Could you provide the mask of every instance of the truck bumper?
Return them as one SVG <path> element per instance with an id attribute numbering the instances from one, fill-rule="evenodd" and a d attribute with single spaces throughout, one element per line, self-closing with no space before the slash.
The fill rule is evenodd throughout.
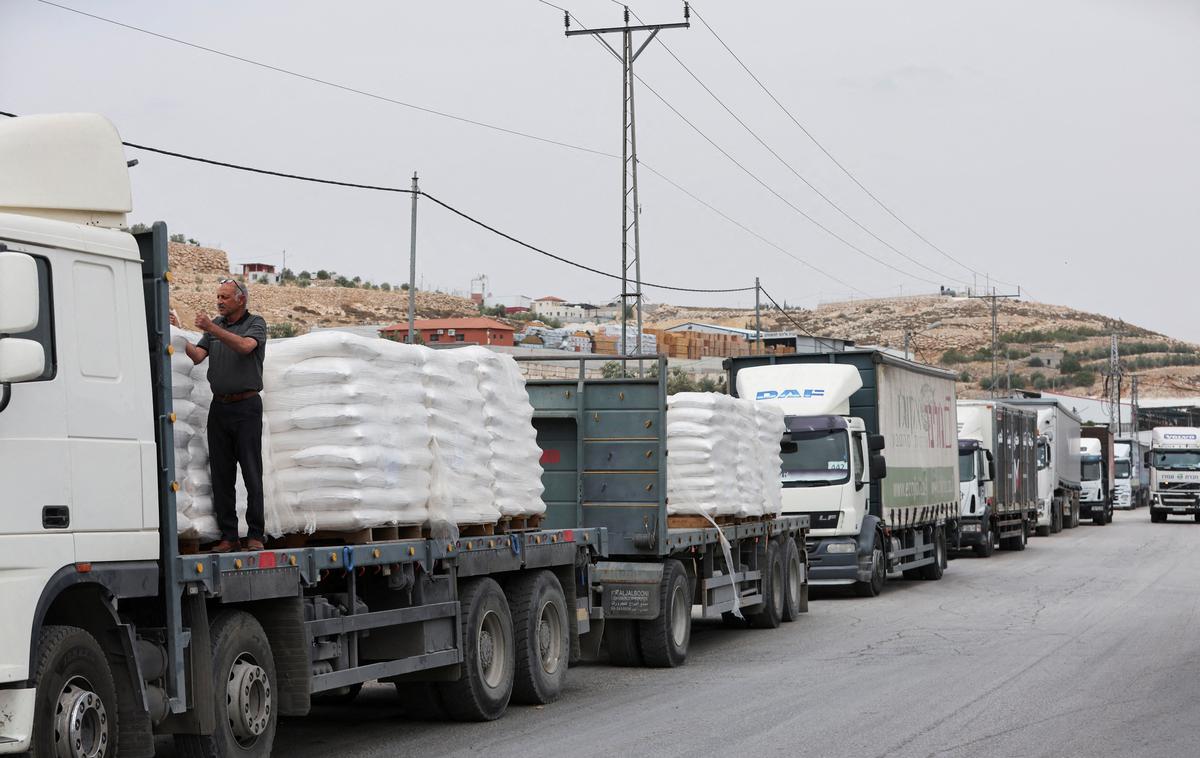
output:
<path id="1" fill-rule="evenodd" d="M 1172 494 L 1167 496 L 1155 495 L 1151 498 L 1150 508 L 1155 512 L 1171 515 L 1192 515 L 1200 513 L 1200 497 L 1189 497 Z"/>
<path id="2" fill-rule="evenodd" d="M 954 542 L 950 547 L 954 549 L 965 548 L 983 544 L 984 538 L 982 517 L 961 516 L 959 520 L 959 527 L 954 533 Z"/>
<path id="3" fill-rule="evenodd" d="M 1102 512 L 1106 510 L 1106 505 L 1104 502 L 1084 501 L 1080 500 L 1079 505 L 1080 516 L 1085 519 L 1092 517 L 1094 509 L 1097 512 Z"/>
<path id="4" fill-rule="evenodd" d="M 16 754 L 29 751 L 34 719 L 35 688 L 24 688 L 22 689 L 0 689 L 0 754 Z"/>
<path id="5" fill-rule="evenodd" d="M 810 539 L 806 542 L 809 561 L 809 584 L 816 586 L 825 586 L 848 585 L 860 581 L 870 581 L 870 565 L 865 568 L 861 567 L 857 549 L 851 552 L 828 552 L 832 544 L 856 544 L 854 536 Z"/>

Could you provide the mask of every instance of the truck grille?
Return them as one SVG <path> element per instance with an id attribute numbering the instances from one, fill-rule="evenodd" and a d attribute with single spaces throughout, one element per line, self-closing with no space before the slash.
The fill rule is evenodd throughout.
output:
<path id="1" fill-rule="evenodd" d="M 840 511 L 833 511 L 831 512 L 816 512 L 810 513 L 810 528 L 817 529 L 832 529 L 837 528 L 840 517 Z"/>
<path id="2" fill-rule="evenodd" d="M 1161 482 L 1157 485 L 1159 490 L 1194 491 L 1200 491 L 1200 482 Z"/>

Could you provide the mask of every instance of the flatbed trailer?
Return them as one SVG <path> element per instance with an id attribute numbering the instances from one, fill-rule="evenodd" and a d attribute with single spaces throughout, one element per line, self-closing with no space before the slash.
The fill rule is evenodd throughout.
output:
<path id="1" fill-rule="evenodd" d="M 807 515 L 757 518 L 734 523 L 674 527 L 667 511 L 666 358 L 661 356 L 521 356 L 517 361 L 573 364 L 578 371 L 569 379 L 529 379 L 526 383 L 543 458 L 547 528 L 603 528 L 607 534 L 607 553 L 590 566 L 591 630 L 583 644 L 594 654 L 605 640 L 611 663 L 619 665 L 678 666 L 685 662 L 689 643 L 693 605 L 705 616 L 737 621 L 739 614 L 755 627 L 774 627 L 807 611 L 808 592 Z M 606 364 L 620 366 L 618 378 L 595 377 L 588 370 Z M 639 361 L 654 368 L 641 377 L 626 375 Z"/>
<path id="2" fill-rule="evenodd" d="M 39 305 L 44 345 L 67 339 L 60 330 L 85 318 L 81 298 L 94 305 L 105 292 L 71 292 L 72 263 L 101 270 L 116 283 L 106 306 L 118 315 L 113 339 L 137 348 L 122 352 L 121 379 L 89 385 L 95 416 L 127 411 L 146 455 L 130 489 L 124 476 L 89 468 L 88 490 L 67 507 L 44 508 L 40 532 L 27 532 L 17 516 L 54 502 L 61 480 L 45 476 L 37 461 L 0 461 L 7 490 L 4 510 L 18 531 L 0 532 L 0 578 L 8 589 L 6 611 L 0 626 L 0 754 L 154 756 L 157 735 L 175 735 L 178 752 L 186 756 L 269 756 L 279 716 L 304 716 L 315 697 L 352 698 L 365 681 L 391 681 L 410 716 L 494 720 L 513 702 L 546 703 L 559 697 L 571 658 L 578 656 L 580 635 L 589 633 L 592 565 L 608 551 L 603 527 L 542 528 L 476 537 L 391 539 L 363 544 L 319 544 L 220 554 L 182 554 L 177 534 L 168 294 L 167 228 L 161 222 L 138 236 L 59 221 L 31 220 L 1 212 L 0 285 Z M 56 430 L 45 425 L 45 398 L 60 393 L 73 403 L 67 378 L 80 374 L 75 351 L 59 349 L 54 380 L 15 386 L 0 418 L 0 443 L 14 451 L 32 440 L 52 453 Z M 119 532 L 120 502 L 137 497 L 133 532 Z M 66 459 L 47 453 L 46 466 Z"/>

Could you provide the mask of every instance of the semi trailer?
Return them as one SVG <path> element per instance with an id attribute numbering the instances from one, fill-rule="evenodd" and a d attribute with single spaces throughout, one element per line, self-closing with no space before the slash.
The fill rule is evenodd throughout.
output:
<path id="1" fill-rule="evenodd" d="M 1150 448 L 1135 437 L 1133 438 L 1119 438 L 1114 442 L 1115 473 L 1114 496 L 1114 508 L 1134 509 L 1147 505 L 1149 501 L 1149 472 L 1145 462 L 1145 454 Z"/>
<path id="2" fill-rule="evenodd" d="M 784 513 L 809 515 L 812 524 L 808 545 L 812 585 L 851 585 L 859 595 L 878 596 L 889 573 L 900 571 L 907 578 L 940 579 L 946 566 L 949 540 L 959 520 L 954 374 L 868 348 L 808 354 L 747 356 L 727 359 L 728 387 L 739 396 L 780 406 L 786 415 L 782 477 Z"/>
<path id="3" fill-rule="evenodd" d="M 1112 522 L 1113 504 L 1113 490 L 1115 478 L 1115 467 L 1113 435 L 1109 428 L 1097 426 L 1082 426 L 1081 431 L 1081 475 L 1080 518 L 1091 518 L 1096 525 L 1105 525 Z"/>
<path id="4" fill-rule="evenodd" d="M 1200 428 L 1182 427 L 1158 427 L 1152 430 L 1151 449 L 1143 457 L 1150 474 L 1150 514 L 1152 522 L 1165 522 L 1169 515 L 1191 515 L 1200 523 Z"/>
<path id="5" fill-rule="evenodd" d="M 1048 528 L 1052 533 L 1065 529 L 1078 527 L 1080 518 L 1079 506 L 1080 488 L 1080 437 L 1081 419 L 1056 399 L 1037 397 L 1015 397 L 1004 400 L 1008 404 L 1036 410 L 1038 423 L 1037 461 L 1038 477 L 1038 528 Z"/>
<path id="6" fill-rule="evenodd" d="M 981 557 L 989 556 L 997 545 L 1004 549 L 1023 550 L 1030 535 L 1037 526 L 1038 508 L 1036 459 L 1037 419 L 1034 411 L 994 401 L 966 401 L 958 401 L 958 450 L 960 493 L 959 528 L 953 536 L 952 547 L 973 549 Z"/>
<path id="7" fill-rule="evenodd" d="M 111 123 L 97 115 L 24 117 L 0 123 L 0 479 L 5 486 L 0 527 L 0 578 L 6 609 L 0 624 L 0 755 L 31 751 L 34 756 L 153 756 L 155 736 L 174 735 L 181 756 L 270 756 L 279 716 L 305 716 L 315 697 L 352 697 L 365 681 L 390 682 L 410 715 L 486 721 L 501 716 L 509 702 L 549 703 L 561 694 L 569 663 L 600 646 L 608 619 L 613 659 L 670 667 L 686 661 L 693 601 L 713 613 L 741 614 L 756 626 L 773 626 L 806 610 L 805 516 L 684 530 L 668 529 L 662 491 L 664 371 L 660 379 L 530 385 L 531 399 L 555 435 L 574 426 L 574 442 L 543 451 L 544 482 L 557 501 L 540 527 L 443 539 L 373 530 L 363 541 L 326 534 L 305 544 L 217 554 L 181 551 L 177 526 L 167 229 L 161 222 L 134 236 L 121 230 L 132 204 L 129 177 L 121 140 Z"/>

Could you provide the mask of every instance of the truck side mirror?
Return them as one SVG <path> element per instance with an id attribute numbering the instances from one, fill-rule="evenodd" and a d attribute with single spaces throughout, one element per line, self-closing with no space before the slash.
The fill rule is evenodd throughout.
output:
<path id="1" fill-rule="evenodd" d="M 995 481 L 996 473 L 996 467 L 992 451 L 985 450 L 985 454 L 987 463 L 987 481 Z"/>
<path id="2" fill-rule="evenodd" d="M 878 481 L 887 477 L 887 469 L 885 457 L 881 454 L 876 453 L 872 453 L 869 458 L 869 470 L 871 481 Z"/>
<path id="3" fill-rule="evenodd" d="M 37 266 L 33 257 L 23 253 L 4 252 L 0 254 L 0 334 L 18 334 L 31 331 L 37 327 L 39 319 L 39 288 Z"/>
<path id="4" fill-rule="evenodd" d="M 879 434 L 868 434 L 867 439 L 868 450 L 873 453 L 881 451 L 885 449 L 885 439 L 883 435 Z"/>
<path id="5" fill-rule="evenodd" d="M 37 265 L 33 257 L 26 254 L 13 252 L 0 252 L 0 384 L 17 383 L 35 379 L 43 373 L 45 365 L 44 349 L 38 341 L 1 336 L 11 334 L 19 334 L 31 331 L 38 326 L 40 305 L 39 284 Z"/>
<path id="6" fill-rule="evenodd" d="M 1143 455 L 1143 461 L 1146 468 L 1151 466 L 1151 451 L 1146 451 Z"/>

